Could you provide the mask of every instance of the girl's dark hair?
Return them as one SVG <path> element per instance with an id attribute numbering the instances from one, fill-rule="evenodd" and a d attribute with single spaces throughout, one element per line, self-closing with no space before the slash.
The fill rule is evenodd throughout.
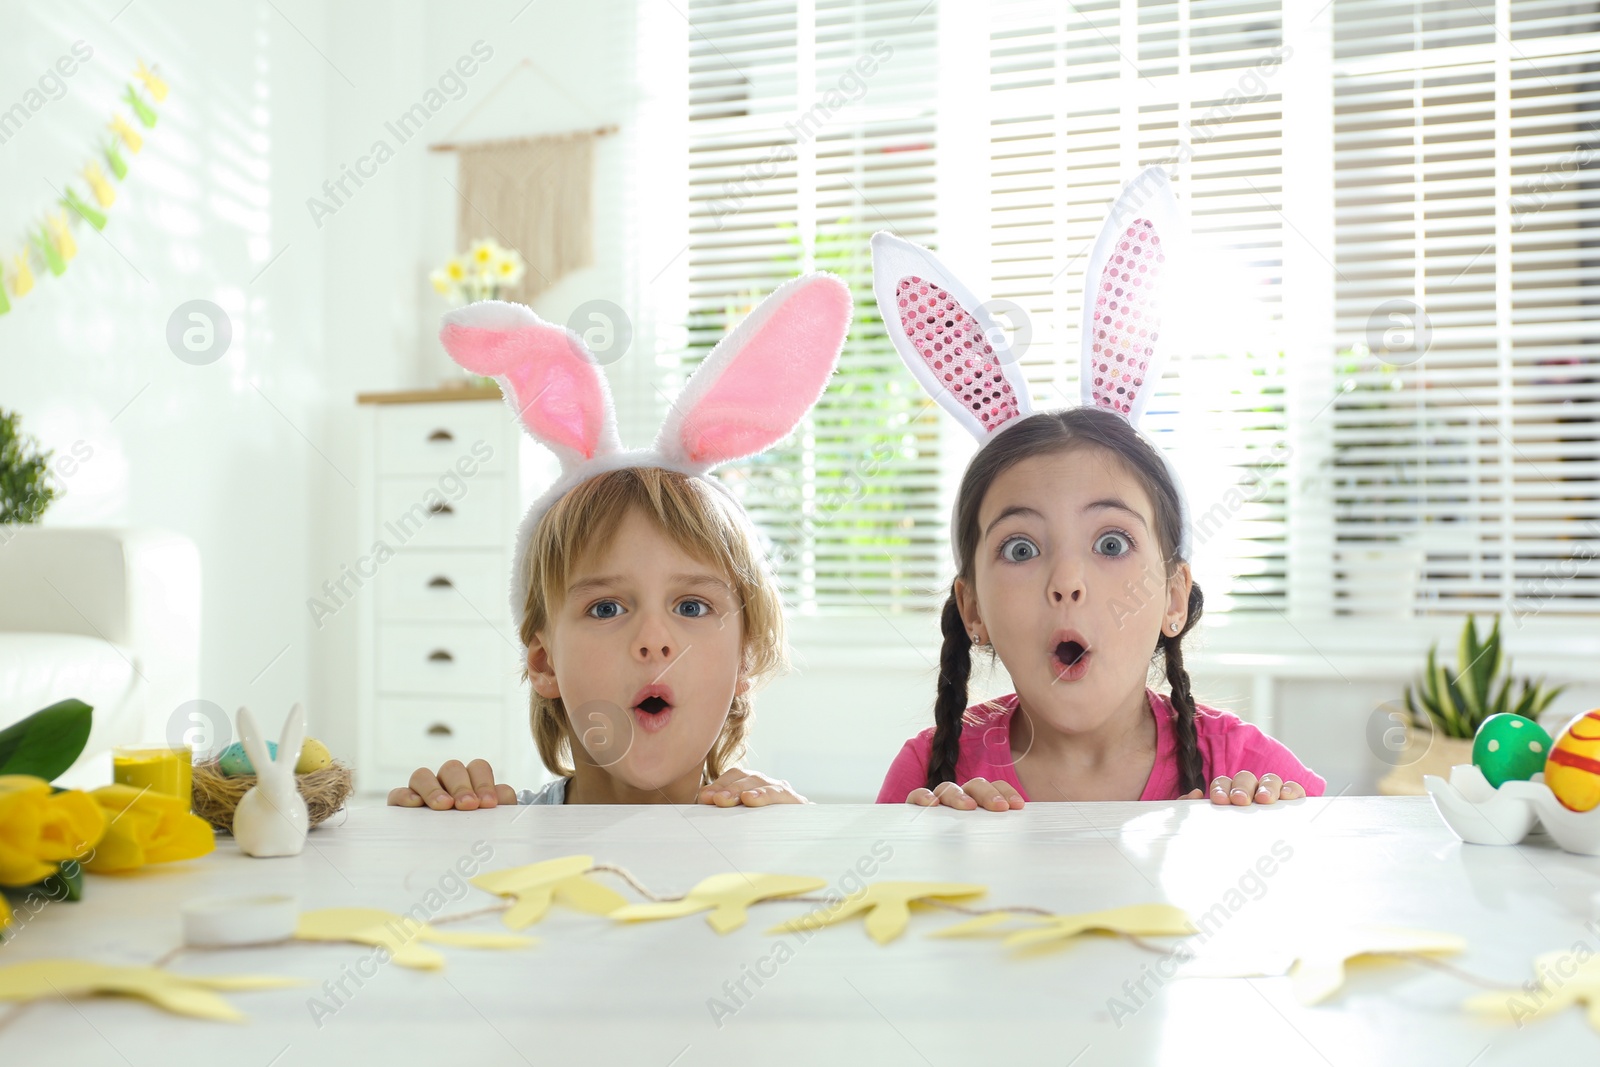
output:
<path id="1" fill-rule="evenodd" d="M 1181 560 L 1177 551 L 1182 542 L 1182 499 L 1160 452 L 1121 416 L 1090 406 L 1026 416 L 1004 429 L 978 452 L 962 478 L 955 503 L 954 545 L 959 578 L 971 583 L 979 537 L 979 510 L 989 486 L 1012 465 L 1035 456 L 1097 445 L 1118 457 L 1142 484 L 1154 507 L 1155 533 L 1165 555 L 1168 576 Z M 971 671 L 971 639 L 963 623 L 953 585 L 940 617 L 943 640 L 933 736 L 926 786 L 931 789 L 946 781 L 954 781 Z M 1191 586 L 1183 631 L 1175 635 L 1162 631 L 1150 655 L 1162 654 L 1176 716 L 1180 793 L 1205 788 L 1203 763 L 1198 747 L 1195 721 L 1196 711 L 1180 642 L 1201 617 L 1204 597 L 1198 583 Z"/>

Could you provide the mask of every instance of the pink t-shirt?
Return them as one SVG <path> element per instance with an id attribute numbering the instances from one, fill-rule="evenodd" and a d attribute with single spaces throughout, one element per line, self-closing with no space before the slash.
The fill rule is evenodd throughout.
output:
<path id="1" fill-rule="evenodd" d="M 1303 786 L 1308 796 L 1323 796 L 1326 781 L 1300 763 L 1285 746 L 1229 712 L 1197 704 L 1196 731 L 1206 781 L 1248 770 L 1258 776 L 1271 772 Z M 959 785 L 977 777 L 1009 783 L 1027 800 L 1010 753 L 1009 723 L 1019 704 L 1016 693 L 999 699 L 970 707 L 965 714 L 955 778 Z M 1147 688 L 1147 699 L 1157 724 L 1157 749 L 1153 766 L 1139 799 L 1145 801 L 1176 800 L 1180 795 L 1174 711 L 1167 696 Z M 889 769 L 876 802 L 903 803 L 910 792 L 925 785 L 934 729 L 930 727 L 906 742 Z"/>

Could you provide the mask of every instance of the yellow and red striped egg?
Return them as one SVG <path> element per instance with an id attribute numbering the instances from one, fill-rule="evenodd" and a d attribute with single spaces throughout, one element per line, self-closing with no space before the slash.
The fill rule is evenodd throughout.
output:
<path id="1" fill-rule="evenodd" d="M 1551 749 L 1545 768 L 1545 782 L 1563 805 L 1572 811 L 1585 812 L 1600 806 L 1600 709 L 1592 709 L 1571 722 L 1558 736 Z"/>

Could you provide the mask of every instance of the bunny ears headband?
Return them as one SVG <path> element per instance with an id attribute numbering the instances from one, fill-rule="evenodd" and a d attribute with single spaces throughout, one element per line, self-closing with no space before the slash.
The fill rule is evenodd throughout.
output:
<path id="1" fill-rule="evenodd" d="M 760 453 L 788 435 L 817 401 L 834 369 L 851 320 L 852 299 L 847 286 L 834 275 L 820 272 L 793 279 L 776 289 L 705 357 L 670 410 L 651 449 L 624 450 L 621 446 L 610 391 L 596 358 L 576 333 L 544 321 L 522 304 L 485 300 L 445 314 L 439 338 L 452 358 L 467 370 L 495 378 L 523 429 L 557 455 L 562 475 L 527 511 L 518 530 L 510 593 L 512 615 L 520 634 L 530 573 L 527 550 L 540 517 L 567 492 L 595 475 L 630 467 L 659 467 L 702 479 L 726 493 L 720 482 L 706 476 L 719 465 Z"/>
<path id="2" fill-rule="evenodd" d="M 921 385 L 983 445 L 1014 422 L 1034 413 L 1021 365 L 982 302 L 929 250 L 883 231 L 872 237 L 874 292 L 885 326 L 900 356 Z M 1166 174 L 1160 167 L 1150 167 L 1124 186 L 1096 240 L 1086 269 L 1081 342 L 1081 393 L 1083 405 L 1109 409 L 1135 426 L 1159 383 L 1163 356 L 1161 291 L 1171 268 L 1166 257 L 1180 237 L 1179 214 Z M 1179 554 L 1187 560 L 1191 546 L 1190 523 L 1185 502 Z M 1183 501 L 1181 484 L 1169 458 L 1159 449 Z"/>

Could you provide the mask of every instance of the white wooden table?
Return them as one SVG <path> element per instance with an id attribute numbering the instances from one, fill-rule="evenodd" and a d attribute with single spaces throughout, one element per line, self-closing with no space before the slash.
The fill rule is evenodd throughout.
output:
<path id="1" fill-rule="evenodd" d="M 928 939 L 927 933 L 960 917 L 920 910 L 902 939 L 880 948 L 854 920 L 801 939 L 764 930 L 814 906 L 791 902 L 756 905 L 745 928 L 718 937 L 700 917 L 628 926 L 556 907 L 531 933 L 540 941 L 529 950 L 489 951 L 436 945 L 449 961 L 440 973 L 384 965 L 318 1026 L 307 1000 L 370 951 L 358 945 L 307 944 L 183 954 L 171 966 L 190 973 L 266 973 L 307 978 L 307 988 L 225 994 L 251 1018 L 244 1026 L 176 1018 L 138 1002 L 110 998 L 34 1004 L 0 1031 L 0 1065 L 70 1062 L 75 1065 L 466 1063 L 492 1064 L 611 1063 L 662 1067 L 711 1062 L 929 1064 L 1301 1063 L 1454 1065 L 1596 1063 L 1600 1042 L 1576 1010 L 1520 1029 L 1463 1014 L 1459 1002 L 1478 990 L 1455 976 L 1408 962 L 1358 970 L 1339 997 L 1317 1009 L 1298 1006 L 1285 978 L 1207 978 L 1204 969 L 1246 957 L 1271 961 L 1306 924 L 1363 921 L 1455 931 L 1470 939 L 1459 967 L 1513 985 L 1528 979 L 1534 955 L 1584 942 L 1600 951 L 1600 923 L 1586 927 L 1600 883 L 1600 860 L 1563 853 L 1544 843 L 1499 849 L 1458 844 L 1423 798 L 1344 797 L 1252 810 L 1216 809 L 1204 803 L 1037 804 L 1006 816 L 889 806 L 816 806 L 759 810 L 655 807 L 510 808 L 455 814 L 364 806 L 314 834 L 301 857 L 252 861 L 223 838 L 212 857 L 120 878 L 91 876 L 83 903 L 50 905 L 0 952 L 0 963 L 57 955 L 149 963 L 180 942 L 178 903 L 196 896 L 293 891 L 304 908 L 358 905 L 405 911 L 423 899 L 480 840 L 493 850 L 488 869 L 583 852 L 627 868 L 659 894 L 680 894 L 706 875 L 735 870 L 810 875 L 838 883 L 860 861 L 887 854 L 874 879 L 984 882 L 989 905 L 1032 904 L 1062 913 L 1165 900 L 1197 916 L 1224 905 L 1201 957 L 1168 981 L 1149 977 L 1165 959 L 1118 938 L 1088 937 L 1060 950 L 1018 959 L 991 939 Z M 1251 873 L 1275 845 L 1293 853 L 1266 879 Z M 474 888 L 436 913 L 461 912 L 493 901 Z M 449 925 L 450 930 L 502 930 L 492 915 Z M 1150 996 L 1132 1000 L 1123 984 L 1143 980 Z M 714 1021 L 712 998 L 738 1010 Z M 742 979 L 751 996 L 734 1001 L 728 990 Z M 1113 996 L 1136 1012 L 1114 1020 Z"/>

